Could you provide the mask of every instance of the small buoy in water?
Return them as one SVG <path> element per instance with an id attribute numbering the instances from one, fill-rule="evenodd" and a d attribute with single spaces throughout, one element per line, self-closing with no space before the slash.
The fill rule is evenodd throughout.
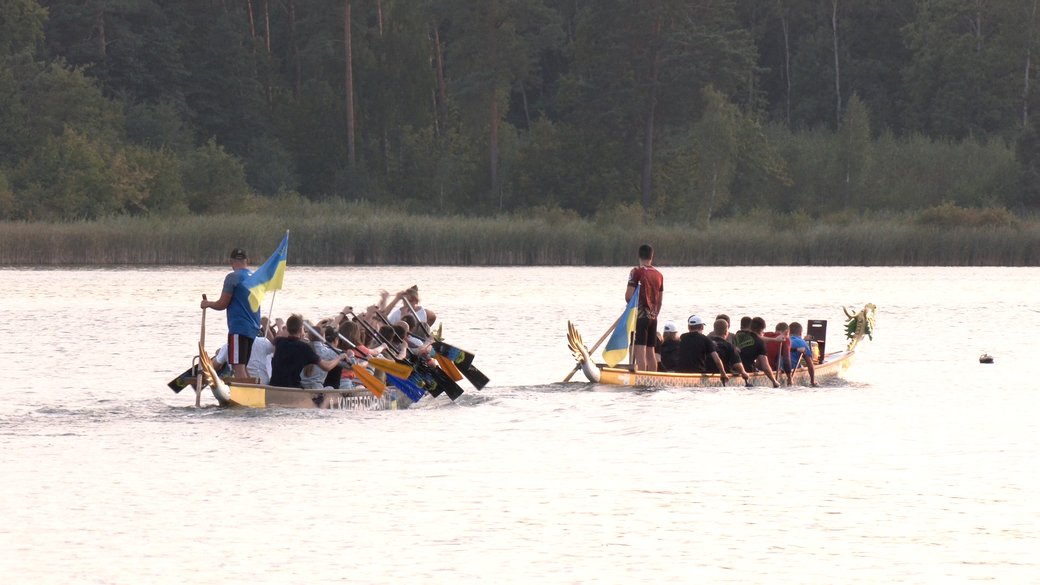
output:
<path id="1" fill-rule="evenodd" d="M 990 364 L 994 362 L 993 357 L 988 354 L 982 354 L 979 358 L 979 362 L 983 364 Z"/>

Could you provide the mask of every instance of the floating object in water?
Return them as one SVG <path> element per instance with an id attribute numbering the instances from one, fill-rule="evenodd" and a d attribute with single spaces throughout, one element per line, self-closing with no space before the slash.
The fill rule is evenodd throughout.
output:
<path id="1" fill-rule="evenodd" d="M 988 354 L 983 353 L 979 358 L 979 362 L 983 364 L 990 364 L 994 361 L 993 357 Z"/>

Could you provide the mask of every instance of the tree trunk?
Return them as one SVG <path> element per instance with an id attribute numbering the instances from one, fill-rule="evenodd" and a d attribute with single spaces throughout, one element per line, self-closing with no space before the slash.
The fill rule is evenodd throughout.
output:
<path id="1" fill-rule="evenodd" d="M 255 41 L 256 34 L 252 0 L 246 0 L 247 6 L 247 11 L 250 29 L 250 38 Z"/>
<path id="2" fill-rule="evenodd" d="M 1035 31 L 1035 22 L 1037 10 L 1038 0 L 1033 0 L 1029 15 L 1027 26 L 1025 58 L 1023 82 L 1022 111 L 1022 124 L 1023 128 L 1028 128 L 1030 83 L 1031 61 L 1031 53 Z"/>
<path id="3" fill-rule="evenodd" d="M 526 129 L 530 129 L 531 125 L 531 118 L 529 108 L 528 100 L 525 87 L 521 81 L 520 88 L 522 100 L 522 104 L 525 117 Z"/>
<path id="4" fill-rule="evenodd" d="M 838 44 L 838 20 L 837 16 L 838 0 L 832 0 L 832 29 L 835 78 L 836 104 L 836 127 L 840 129 L 842 114 L 842 102 L 840 84 L 840 74 Z"/>
<path id="5" fill-rule="evenodd" d="M 499 152 L 498 136 L 499 128 L 498 93 L 497 83 L 493 82 L 490 93 L 489 139 L 490 171 L 491 189 L 493 195 L 499 195 L 499 178 L 498 174 Z"/>
<path id="6" fill-rule="evenodd" d="M 490 90 L 489 125 L 489 155 L 491 190 L 492 196 L 499 196 L 499 143 L 498 139 L 499 129 L 498 88 L 497 69 L 497 55 L 496 28 L 493 10 L 489 8 L 487 13 L 488 23 L 487 37 L 489 54 L 488 64 L 492 75 Z"/>
<path id="7" fill-rule="evenodd" d="M 976 40 L 976 53 L 980 53 L 982 50 L 983 35 L 982 30 L 982 18 L 983 4 L 982 0 L 976 0 L 976 17 L 973 23 Z"/>
<path id="8" fill-rule="evenodd" d="M 299 97 L 301 91 L 302 77 L 301 65 L 299 55 L 299 49 L 297 41 L 296 30 L 295 0 L 288 0 L 289 37 L 293 71 L 293 89 L 295 97 Z"/>
<path id="9" fill-rule="evenodd" d="M 270 23 L 269 0 L 263 0 L 263 8 L 265 24 L 265 42 L 268 55 L 271 51 L 271 30 Z"/>
<path id="10" fill-rule="evenodd" d="M 785 88 L 786 92 L 785 97 L 785 117 L 788 128 L 791 124 L 791 101 L 792 83 L 790 74 L 791 70 L 790 66 L 791 58 L 789 31 L 789 27 L 782 0 L 778 0 L 778 6 L 781 24 L 784 43 L 784 70 Z"/>
<path id="11" fill-rule="evenodd" d="M 345 71 L 346 109 L 348 163 L 351 171 L 355 169 L 356 156 L 355 145 L 355 129 L 353 87 L 352 62 L 352 31 L 351 0 L 344 0 L 344 37 Z"/>
<path id="12" fill-rule="evenodd" d="M 717 162 L 712 162 L 712 170 L 711 187 L 708 204 L 706 205 L 705 226 L 709 224 L 711 220 L 715 203 L 717 196 L 719 177 L 718 165 Z"/>
<path id="13" fill-rule="evenodd" d="M 438 126 L 442 132 L 446 130 L 447 116 L 446 84 L 443 61 L 441 41 L 439 37 L 439 29 L 435 25 L 433 29 L 434 37 L 435 63 L 437 88 L 436 89 L 436 95 L 437 109 L 436 113 Z"/>
<path id="14" fill-rule="evenodd" d="M 651 42 L 651 68 L 649 81 L 650 89 L 645 120 L 643 148 L 643 161 L 641 181 L 641 203 L 644 211 L 649 209 L 651 201 L 654 143 L 655 115 L 658 92 L 658 86 L 659 72 L 662 60 L 662 56 L 659 44 L 661 35 L 662 23 L 659 17 L 654 26 L 653 36 Z"/>
<path id="15" fill-rule="evenodd" d="M 107 55 L 107 41 L 104 18 L 104 7 L 103 3 L 98 3 L 97 7 L 96 22 L 95 26 L 96 30 L 98 46 L 98 53 L 103 60 Z"/>

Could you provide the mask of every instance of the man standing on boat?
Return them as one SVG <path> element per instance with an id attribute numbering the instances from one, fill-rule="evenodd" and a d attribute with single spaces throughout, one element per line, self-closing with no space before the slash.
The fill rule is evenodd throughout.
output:
<path id="1" fill-rule="evenodd" d="M 657 337 L 657 317 L 660 311 L 663 298 L 663 276 L 652 264 L 654 252 L 650 244 L 642 244 L 638 251 L 639 265 L 631 270 L 625 297 L 626 302 L 632 299 L 638 284 L 640 292 L 637 308 L 637 316 L 634 334 L 633 351 L 633 359 L 636 370 L 643 371 L 657 371 L 654 347 Z"/>
<path id="2" fill-rule="evenodd" d="M 238 378 L 248 378 L 247 368 L 254 340 L 260 331 L 260 310 L 253 311 L 250 305 L 250 290 L 241 282 L 253 273 L 248 268 L 250 262 L 245 251 L 240 248 L 235 248 L 228 254 L 232 271 L 225 276 L 221 294 L 217 301 L 209 301 L 204 298 L 199 307 L 203 309 L 227 310 L 229 363 L 233 366 L 234 376 Z"/>

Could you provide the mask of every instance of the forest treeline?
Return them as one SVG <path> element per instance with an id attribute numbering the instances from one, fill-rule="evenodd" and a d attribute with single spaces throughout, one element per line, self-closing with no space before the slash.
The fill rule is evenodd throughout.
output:
<path id="1" fill-rule="evenodd" d="M 39 221 L 264 211 L 284 208 L 286 201 L 359 200 L 405 212 L 468 216 L 523 212 L 600 217 L 640 208 L 650 217 L 685 224 L 766 212 L 814 217 L 971 208 L 994 209 L 999 223 L 1040 206 L 1040 105 L 1035 80 L 1040 53 L 1037 0 L 480 0 L 0 0 L 0 219 Z"/>

